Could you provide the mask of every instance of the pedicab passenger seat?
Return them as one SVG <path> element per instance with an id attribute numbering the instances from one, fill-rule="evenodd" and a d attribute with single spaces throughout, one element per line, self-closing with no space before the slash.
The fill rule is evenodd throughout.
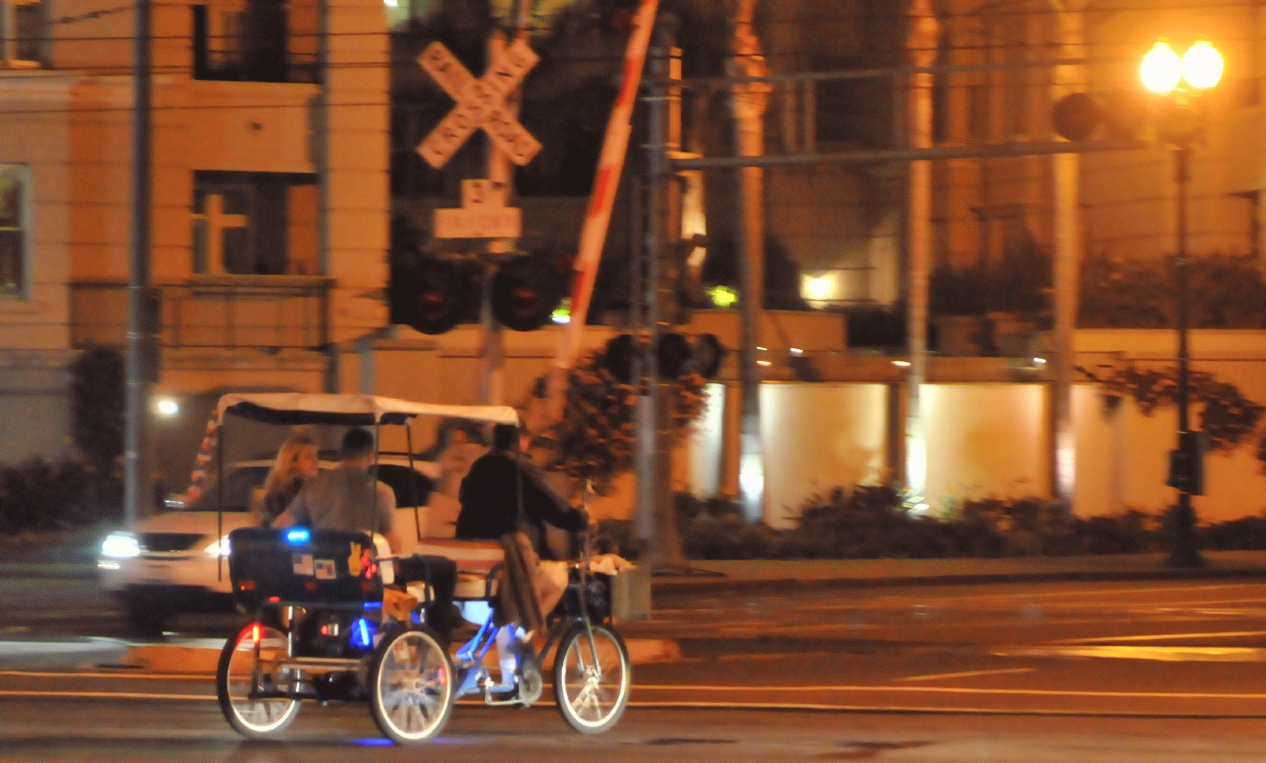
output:
<path id="1" fill-rule="evenodd" d="M 499 575 L 504 566 L 504 551 L 498 541 L 445 538 L 421 538 L 412 550 L 415 555 L 431 555 L 447 557 L 456 563 L 458 570 L 457 582 L 454 597 L 455 601 L 492 599 L 496 594 Z"/>
<path id="2" fill-rule="evenodd" d="M 358 532 L 308 530 L 304 528 L 241 528 L 230 532 L 229 575 L 236 601 L 249 610 L 256 610 L 263 606 L 312 605 L 334 608 L 363 608 L 364 603 L 382 601 L 382 583 L 378 572 L 374 547 L 369 534 Z"/>

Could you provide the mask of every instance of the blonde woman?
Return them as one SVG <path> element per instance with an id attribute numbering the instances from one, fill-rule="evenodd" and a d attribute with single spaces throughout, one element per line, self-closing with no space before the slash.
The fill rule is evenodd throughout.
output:
<path id="1" fill-rule="evenodd" d="M 284 511 L 299 492 L 306 481 L 316 476 L 319 472 L 318 449 L 313 439 L 305 435 L 296 435 L 287 440 L 281 447 L 264 484 L 264 491 L 257 505 L 257 513 L 262 526 L 267 527 Z"/>

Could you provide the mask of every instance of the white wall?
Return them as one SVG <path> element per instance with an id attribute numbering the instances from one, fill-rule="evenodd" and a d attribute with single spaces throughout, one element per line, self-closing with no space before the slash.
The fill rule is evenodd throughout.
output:
<path id="1" fill-rule="evenodd" d="M 925 497 L 935 510 L 950 501 L 989 497 L 1017 497 L 1049 494 L 1050 480 L 1046 454 L 1049 448 L 1049 419 L 1047 413 L 1047 391 L 1044 385 L 1032 384 L 932 384 L 924 385 L 921 395 L 928 463 Z"/>
<path id="2" fill-rule="evenodd" d="M 761 423 L 765 462 L 766 520 L 775 527 L 791 526 L 790 518 L 812 495 L 827 492 L 836 487 L 879 482 L 885 477 L 887 386 L 879 384 L 766 384 L 761 387 Z"/>

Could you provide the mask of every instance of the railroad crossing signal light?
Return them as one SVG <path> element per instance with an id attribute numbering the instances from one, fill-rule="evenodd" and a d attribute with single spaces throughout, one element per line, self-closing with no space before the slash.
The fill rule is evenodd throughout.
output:
<path id="1" fill-rule="evenodd" d="M 493 280 L 492 304 L 494 312 L 500 324 L 516 331 L 531 331 L 551 323 L 554 311 L 559 307 L 569 287 L 571 271 L 569 258 L 537 254 L 529 254 L 512 259 L 501 266 Z"/>
<path id="2" fill-rule="evenodd" d="M 469 278 L 465 268 L 450 262 L 429 259 L 393 278 L 391 288 L 391 303 L 394 309 L 393 321 L 406 324 L 425 334 L 442 334 L 455 327 L 468 307 Z"/>

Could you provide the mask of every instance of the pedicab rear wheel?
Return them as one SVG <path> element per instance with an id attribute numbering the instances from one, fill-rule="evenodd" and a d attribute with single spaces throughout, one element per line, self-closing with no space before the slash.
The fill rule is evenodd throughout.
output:
<path id="1" fill-rule="evenodd" d="M 573 626 L 560 640 L 554 663 L 554 684 L 556 703 L 564 719 L 574 730 L 587 734 L 605 733 L 617 723 L 627 706 L 631 689 L 631 668 L 627 648 L 619 634 L 605 625 L 593 624 L 589 630 L 582 621 Z"/>
<path id="2" fill-rule="evenodd" d="M 266 739 L 282 731 L 292 723 L 301 708 L 298 700 L 284 696 L 250 697 L 254 693 L 278 693 L 292 684 L 294 678 L 289 669 L 278 668 L 278 662 L 287 656 L 287 636 L 280 630 L 258 622 L 249 624 L 226 642 L 219 659 L 216 677 L 217 697 L 224 717 L 239 734 L 252 739 Z"/>
<path id="3" fill-rule="evenodd" d="M 418 744 L 428 741 L 442 731 L 452 713 L 454 688 L 451 662 L 437 636 L 425 626 L 387 632 L 375 651 L 369 675 L 369 694 L 371 714 L 380 731 L 397 744 Z"/>

